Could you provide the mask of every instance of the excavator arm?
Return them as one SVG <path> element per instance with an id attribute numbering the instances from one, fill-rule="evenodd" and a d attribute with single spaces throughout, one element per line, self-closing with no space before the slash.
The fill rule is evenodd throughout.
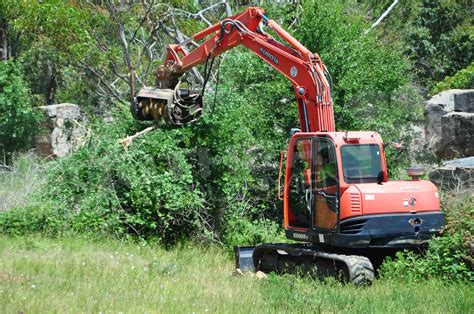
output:
<path id="1" fill-rule="evenodd" d="M 312 53 L 274 21 L 265 16 L 265 12 L 262 8 L 251 7 L 241 13 L 223 20 L 201 31 L 185 42 L 168 46 L 166 57 L 157 72 L 157 84 L 159 89 L 144 88 L 137 94 L 137 101 L 132 106 L 132 111 L 137 118 L 143 120 L 158 120 L 165 116 L 174 124 L 182 125 L 194 120 L 201 112 L 202 106 L 202 92 L 193 94 L 187 90 L 180 89 L 180 78 L 185 72 L 198 65 L 206 63 L 226 51 L 240 45 L 245 46 L 291 81 L 298 104 L 300 127 L 303 132 L 335 131 L 334 115 L 329 74 L 319 55 Z M 285 44 L 279 42 L 260 28 L 262 23 L 273 30 Z M 190 52 L 186 51 L 185 46 L 191 40 L 204 42 Z"/>

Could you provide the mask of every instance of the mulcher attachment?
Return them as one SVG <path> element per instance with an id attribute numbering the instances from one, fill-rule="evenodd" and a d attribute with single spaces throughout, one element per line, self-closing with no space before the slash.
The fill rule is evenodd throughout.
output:
<path id="1" fill-rule="evenodd" d="M 195 93 L 187 89 L 182 89 L 178 88 L 172 89 L 158 89 L 145 87 L 138 92 L 136 99 L 131 105 L 131 112 L 135 119 L 148 121 L 152 120 L 157 121 L 164 121 L 172 125 L 181 126 L 196 120 L 202 113 L 202 97 L 199 93 Z"/>
<path id="2" fill-rule="evenodd" d="M 371 283 L 374 279 L 374 269 L 372 264 L 368 258 L 362 256 L 350 255 L 344 255 L 326 252 L 319 247 L 297 244 L 263 244 L 256 247 L 252 253 L 254 270 L 266 272 L 306 274 L 321 279 L 328 277 L 334 277 L 345 282 L 350 282 L 356 285 L 366 285 Z"/>

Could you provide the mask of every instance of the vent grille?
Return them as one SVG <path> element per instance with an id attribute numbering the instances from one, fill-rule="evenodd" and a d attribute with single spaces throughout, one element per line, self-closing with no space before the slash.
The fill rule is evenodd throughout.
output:
<path id="1" fill-rule="evenodd" d="M 341 222 L 340 231 L 341 234 L 356 234 L 360 232 L 361 232 L 367 221 L 367 219 L 358 219 L 354 220 Z"/>
<path id="2" fill-rule="evenodd" d="M 351 208 L 351 212 L 359 214 L 361 213 L 361 201 L 360 194 L 358 193 L 350 193 L 350 200 Z"/>

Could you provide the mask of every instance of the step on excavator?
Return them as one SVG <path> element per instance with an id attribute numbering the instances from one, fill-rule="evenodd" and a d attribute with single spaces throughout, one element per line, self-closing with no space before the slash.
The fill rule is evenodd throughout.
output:
<path id="1" fill-rule="evenodd" d="M 398 250 L 424 248 L 432 236 L 438 234 L 444 224 L 445 217 L 441 211 L 438 190 L 431 182 L 420 180 L 424 169 L 414 168 L 408 169 L 411 181 L 389 181 L 383 141 L 378 133 L 371 131 L 336 131 L 335 127 L 330 74 L 318 55 L 311 52 L 274 21 L 268 18 L 261 7 L 250 7 L 241 13 L 225 19 L 199 32 L 186 41 L 168 46 L 163 64 L 158 67 L 156 88 L 146 87 L 139 91 L 131 106 L 132 115 L 139 120 L 163 120 L 174 125 L 183 126 L 197 119 L 203 113 L 203 97 L 204 87 L 196 89 L 182 79 L 184 73 L 203 63 L 207 69 L 217 56 L 238 45 L 243 45 L 291 81 L 297 102 L 300 128 L 292 130 L 287 150 L 281 153 L 278 183 L 278 197 L 283 203 L 285 233 L 292 243 L 275 243 L 261 244 L 255 247 L 239 247 L 235 248 L 237 268 L 249 270 L 282 273 L 308 273 L 321 279 L 330 275 L 355 284 L 371 283 L 374 279 L 374 264 L 379 264 L 382 258 Z M 201 42 L 189 52 L 186 47 L 190 41 Z M 274 31 L 276 39 L 264 31 L 266 27 Z M 286 160 L 286 168 L 283 176 L 282 169 Z"/>

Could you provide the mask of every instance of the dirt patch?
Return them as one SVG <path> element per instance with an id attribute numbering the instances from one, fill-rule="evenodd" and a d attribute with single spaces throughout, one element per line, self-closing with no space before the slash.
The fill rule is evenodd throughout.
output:
<path id="1" fill-rule="evenodd" d="M 15 276 L 7 273 L 0 272 L 0 282 L 24 282 L 26 279 L 26 277 L 22 275 Z"/>

